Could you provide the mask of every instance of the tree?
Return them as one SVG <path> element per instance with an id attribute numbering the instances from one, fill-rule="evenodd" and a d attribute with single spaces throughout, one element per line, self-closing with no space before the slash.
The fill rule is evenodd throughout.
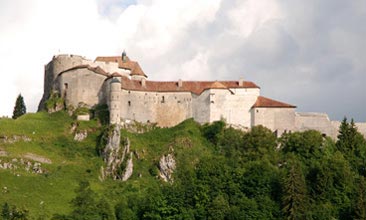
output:
<path id="1" fill-rule="evenodd" d="M 283 135 L 280 140 L 281 145 L 281 149 L 284 154 L 288 154 L 291 153 L 296 155 L 305 165 L 310 166 L 315 160 L 319 160 L 323 156 L 324 146 L 323 147 L 324 140 L 321 133 L 319 131 L 311 130 L 306 130 L 308 131 L 300 132 L 288 133 Z"/>
<path id="2" fill-rule="evenodd" d="M 10 207 L 8 204 L 9 203 L 5 203 L 2 208 L 1 216 L 3 220 L 27 220 L 28 218 L 28 210 L 24 209 L 19 209 L 15 206 L 14 205 Z"/>
<path id="3" fill-rule="evenodd" d="M 277 139 L 271 130 L 261 125 L 254 127 L 248 132 L 243 135 L 243 146 L 242 151 L 247 160 L 251 161 L 254 160 L 262 160 L 265 156 L 272 162 L 276 161 L 277 157 L 276 153 Z"/>
<path id="4" fill-rule="evenodd" d="M 97 202 L 95 198 L 97 197 L 95 193 L 90 189 L 90 185 L 88 181 L 82 181 L 79 183 L 79 187 L 76 191 L 77 195 L 76 196 L 71 202 L 73 206 L 73 210 L 70 216 L 72 220 L 73 218 L 74 220 L 101 219 L 107 219 L 103 217 L 105 213 L 100 213 L 100 211 L 98 208 Z"/>
<path id="5" fill-rule="evenodd" d="M 293 161 L 289 161 L 289 169 L 283 183 L 283 210 L 284 214 L 288 220 L 306 219 L 306 212 L 308 203 L 307 198 L 307 193 L 305 179 L 299 162 L 295 158 L 291 160 Z"/>
<path id="6" fill-rule="evenodd" d="M 356 216 L 356 219 L 363 220 L 365 220 L 366 218 L 366 195 L 365 180 L 363 176 L 361 176 L 359 182 L 358 193 L 355 212 Z"/>
<path id="7" fill-rule="evenodd" d="M 344 154 L 346 158 L 350 163 L 353 169 L 357 170 L 361 175 L 366 176 L 366 141 L 362 134 L 358 131 L 353 119 L 348 123 L 346 118 L 344 118 L 340 126 L 339 131 L 338 140 L 336 144 L 337 149 Z"/>
<path id="8" fill-rule="evenodd" d="M 16 100 L 15 106 L 13 111 L 13 115 L 12 118 L 15 119 L 25 114 L 26 112 L 26 107 L 24 101 L 24 100 L 21 94 L 19 94 Z"/>
<path id="9" fill-rule="evenodd" d="M 11 213 L 10 208 L 8 204 L 9 203 L 4 203 L 3 207 L 2 208 L 2 214 L 1 212 L 2 219 L 6 220 L 10 220 L 11 218 Z"/>
<path id="10" fill-rule="evenodd" d="M 219 135 L 223 130 L 224 129 L 226 124 L 225 123 L 223 120 L 219 120 L 221 121 L 216 121 L 211 124 L 205 124 L 202 128 L 202 132 L 204 137 L 212 143 L 216 145 L 218 141 Z"/>

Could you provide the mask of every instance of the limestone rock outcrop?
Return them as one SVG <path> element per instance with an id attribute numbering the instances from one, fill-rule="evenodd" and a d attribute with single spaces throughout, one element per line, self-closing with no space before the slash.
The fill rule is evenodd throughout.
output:
<path id="1" fill-rule="evenodd" d="M 78 142 L 85 140 L 83 139 L 87 138 L 88 134 L 86 130 L 81 130 L 83 131 L 79 131 L 75 133 L 74 140 L 76 141 L 80 141 Z"/>
<path id="2" fill-rule="evenodd" d="M 176 162 L 174 156 L 171 154 L 167 154 L 166 156 L 164 155 L 160 158 L 159 165 L 159 176 L 166 182 L 173 182 L 173 179 L 172 174 L 176 168 Z"/>
<path id="3" fill-rule="evenodd" d="M 126 181 L 127 180 L 132 176 L 133 170 L 133 163 L 132 158 L 133 154 L 134 153 L 130 152 L 130 156 L 126 163 L 126 166 L 124 171 L 122 175 L 122 181 Z"/>
<path id="4" fill-rule="evenodd" d="M 107 144 L 103 152 L 103 156 L 105 164 L 106 164 L 104 168 L 102 168 L 101 174 L 101 178 L 104 179 L 107 177 L 110 177 L 115 180 L 119 179 L 123 181 L 128 180 L 131 176 L 133 172 L 133 162 L 132 160 L 133 154 L 130 150 L 130 142 L 128 138 L 122 143 L 123 147 L 121 147 L 121 143 L 120 126 L 114 124 L 110 132 L 108 139 Z"/>

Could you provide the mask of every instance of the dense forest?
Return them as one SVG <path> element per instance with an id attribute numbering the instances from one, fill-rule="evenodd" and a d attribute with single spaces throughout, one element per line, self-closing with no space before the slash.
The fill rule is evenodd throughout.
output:
<path id="1" fill-rule="evenodd" d="M 157 178 L 156 160 L 145 169 L 153 181 L 145 181 L 143 191 L 130 183 L 145 180 L 136 176 L 126 182 L 111 183 L 107 181 L 108 189 L 103 191 L 93 188 L 87 179 L 79 179 L 78 184 L 74 191 L 74 197 L 69 202 L 70 210 L 66 213 L 57 213 L 57 209 L 52 215 L 39 215 L 38 219 L 70 220 L 87 219 L 130 219 L 290 219 L 366 219 L 366 188 L 365 184 L 366 168 L 366 140 L 357 130 L 353 121 L 349 122 L 345 118 L 341 124 L 337 142 L 313 130 L 287 133 L 278 138 L 268 128 L 257 126 L 246 132 L 227 126 L 224 121 L 218 121 L 211 124 L 201 125 L 189 120 L 174 128 L 166 129 L 156 128 L 146 134 L 135 134 L 122 130 L 122 136 L 136 140 L 143 139 L 153 147 L 155 139 L 180 140 L 178 144 L 184 151 L 175 150 L 174 154 L 178 159 L 177 169 L 173 173 L 174 181 L 167 183 Z M 6 202 L 2 205 L 2 219 L 29 219 L 27 207 L 20 208 Z M 203 144 L 202 150 L 193 158 L 188 152 L 194 151 L 196 140 Z"/>

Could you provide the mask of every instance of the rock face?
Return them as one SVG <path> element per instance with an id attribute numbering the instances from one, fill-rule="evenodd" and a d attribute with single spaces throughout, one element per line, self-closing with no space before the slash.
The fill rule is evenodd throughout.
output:
<path id="1" fill-rule="evenodd" d="M 31 138 L 28 137 L 24 135 L 19 136 L 17 135 L 8 136 L 4 135 L 0 135 L 0 143 L 11 143 L 9 144 L 15 143 L 21 141 L 28 142 L 32 141 Z"/>
<path id="2" fill-rule="evenodd" d="M 172 174 L 176 168 L 176 162 L 173 155 L 172 154 L 168 154 L 168 155 L 165 156 L 165 155 L 162 156 L 159 162 L 159 176 L 166 182 L 173 182 Z"/>
<path id="3" fill-rule="evenodd" d="M 130 156 L 126 163 L 127 163 L 126 166 L 126 167 L 122 176 L 122 181 L 124 181 L 128 180 L 131 176 L 133 172 L 133 163 L 132 158 L 133 154 L 134 153 L 130 152 Z"/>
<path id="4" fill-rule="evenodd" d="M 17 170 L 24 170 L 29 173 L 39 174 L 43 174 L 48 172 L 46 169 L 42 168 L 42 163 L 38 162 L 36 162 L 21 158 L 12 158 L 14 159 L 3 161 L 4 160 L 0 159 L 0 169 L 7 170 L 11 170 L 15 172 Z"/>
<path id="5" fill-rule="evenodd" d="M 47 109 L 48 114 L 49 113 L 52 113 L 60 111 L 64 109 L 64 104 L 62 103 L 55 103 L 55 105 Z"/>
<path id="6" fill-rule="evenodd" d="M 133 162 L 132 160 L 133 154 L 130 150 L 130 142 L 128 138 L 126 138 L 123 144 L 123 149 L 121 146 L 120 126 L 116 125 L 115 124 L 109 135 L 107 144 L 103 152 L 103 156 L 106 166 L 102 170 L 102 179 L 105 179 L 105 177 L 111 177 L 115 180 L 119 179 L 123 181 L 128 180 L 131 176 L 133 172 Z M 122 165 L 125 164 L 125 166 Z"/>
<path id="7" fill-rule="evenodd" d="M 83 139 L 87 138 L 88 133 L 87 132 L 86 130 L 82 130 L 84 131 L 79 131 L 75 133 L 74 140 L 76 141 L 80 141 L 78 142 L 85 140 Z"/>

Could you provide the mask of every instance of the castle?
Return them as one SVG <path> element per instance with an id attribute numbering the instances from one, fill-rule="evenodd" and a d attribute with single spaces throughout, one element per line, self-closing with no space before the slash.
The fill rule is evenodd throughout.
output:
<path id="1" fill-rule="evenodd" d="M 332 138 L 336 138 L 340 121 L 330 121 L 327 115 L 322 113 L 299 113 L 295 111 L 296 106 L 277 101 L 260 95 L 260 87 L 252 82 L 242 80 L 234 81 L 150 81 L 138 63 L 132 60 L 123 51 L 122 56 L 98 57 L 93 61 L 80 56 L 72 55 L 57 55 L 45 66 L 44 87 L 44 93 L 38 109 L 42 109 L 51 92 L 57 92 L 65 101 L 66 105 L 76 107 L 81 103 L 90 107 L 100 104 L 108 104 L 110 113 L 110 124 L 121 124 L 136 121 L 144 123 L 155 123 L 162 127 L 171 127 L 191 117 L 199 123 L 207 123 L 223 119 L 230 125 L 244 129 L 248 129 L 257 125 L 262 125 L 270 129 L 280 136 L 283 132 L 300 131 L 315 129 Z M 358 130 L 366 136 L 366 123 L 356 123 Z"/>

